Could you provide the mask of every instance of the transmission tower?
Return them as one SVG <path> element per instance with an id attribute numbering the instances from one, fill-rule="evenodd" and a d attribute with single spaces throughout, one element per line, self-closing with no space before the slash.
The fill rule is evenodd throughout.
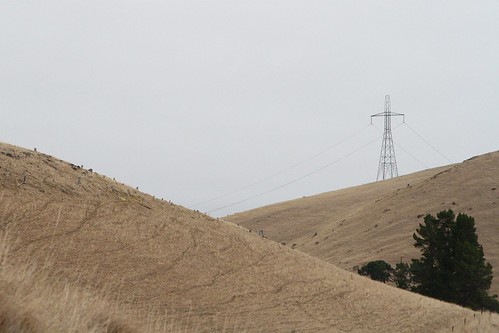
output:
<path id="1" fill-rule="evenodd" d="M 372 117 L 384 117 L 384 127 L 383 138 L 380 157 L 377 176 L 377 180 L 391 178 L 398 176 L 394 145 L 392 133 L 391 128 L 391 117 L 398 116 L 402 116 L 405 123 L 405 114 L 395 113 L 391 112 L 391 107 L 390 96 L 386 94 L 385 101 L 384 112 L 372 115 L 371 116 L 371 125 L 372 123 Z"/>

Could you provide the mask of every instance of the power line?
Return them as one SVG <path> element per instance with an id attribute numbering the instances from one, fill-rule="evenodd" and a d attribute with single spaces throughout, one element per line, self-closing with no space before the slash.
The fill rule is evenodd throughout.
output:
<path id="1" fill-rule="evenodd" d="M 421 135 L 417 132 L 411 127 L 406 123 L 406 126 L 423 141 L 431 148 L 436 152 L 442 157 L 450 163 L 452 163 L 451 164 L 455 162 L 453 162 L 444 155 L 432 145 Z"/>
<path id="2" fill-rule="evenodd" d="M 349 136 L 322 150 L 319 152 L 297 163 L 283 170 L 262 179 L 234 190 L 213 198 L 205 201 L 199 202 L 189 206 L 191 207 L 195 207 L 218 200 L 260 184 L 271 179 L 276 177 L 297 167 L 302 165 L 307 162 L 327 152 L 345 142 L 356 136 L 364 131 L 372 125 L 367 125 Z"/>
<path id="3" fill-rule="evenodd" d="M 395 145 L 411 157 L 416 161 L 418 162 L 426 168 L 431 168 L 425 164 L 425 163 L 421 161 L 417 158 L 411 153 L 407 150 L 403 148 L 400 144 L 396 143 L 395 144 Z"/>
<path id="4" fill-rule="evenodd" d="M 319 172 L 327 168 L 332 165 L 337 163 L 358 152 L 370 145 L 376 142 L 381 136 L 380 134 L 377 138 L 362 146 L 350 153 L 319 168 L 300 177 L 286 183 L 257 194 L 239 201 L 208 211 L 210 213 L 217 211 L 237 205 L 248 201 L 264 195 L 292 184 L 310 176 Z"/>
<path id="5" fill-rule="evenodd" d="M 405 125 L 415 134 L 426 143 L 433 149 L 438 153 L 440 154 L 436 148 L 435 148 L 426 140 L 408 125 L 407 122 L 403 122 L 392 129 L 395 130 L 400 127 L 400 126 Z M 396 146 L 401 149 L 416 161 L 422 165 L 426 168 L 430 168 L 430 167 L 420 160 L 407 150 L 397 143 L 395 143 Z M 451 163 L 454 163 L 448 159 L 443 155 L 442 154 L 440 155 Z M 380 133 L 382 132 L 379 128 L 374 125 L 373 125 Z"/>

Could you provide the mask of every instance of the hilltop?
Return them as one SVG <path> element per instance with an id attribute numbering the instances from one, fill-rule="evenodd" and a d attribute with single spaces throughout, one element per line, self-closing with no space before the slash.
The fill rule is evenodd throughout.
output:
<path id="1" fill-rule="evenodd" d="M 26 265 L 46 267 L 44 283 L 67 293 L 73 289 L 106 294 L 114 304 L 112 308 L 126 308 L 122 320 L 112 320 L 118 323 L 133 321 L 151 328 L 151 321 L 166 327 L 149 331 L 196 332 L 230 331 L 263 332 L 448 332 L 454 326 L 457 332 L 492 332 L 498 328 L 499 316 L 475 313 L 466 309 L 393 288 L 350 273 L 321 260 L 250 232 L 243 228 L 155 198 L 107 177 L 47 155 L 0 143 L 0 231 L 9 238 L 9 269 L 4 268 L 5 262 L 0 259 L 0 293 L 9 295 L 23 277 L 4 279 L 5 272 L 15 276 L 15 267 Z M 0 301 L 0 316 L 28 316 L 34 322 L 44 321 L 42 313 L 22 303 L 5 312 Z M 62 301 L 60 292 L 43 295 L 48 298 L 43 304 L 47 308 Z M 135 332 L 130 328 L 108 329 L 104 332 Z M 32 285 L 34 293 L 43 287 Z M 26 287 L 17 287 L 27 293 Z"/>
<path id="2" fill-rule="evenodd" d="M 465 213 L 474 217 L 480 242 L 484 248 L 486 258 L 493 266 L 495 272 L 491 293 L 499 293 L 499 243 L 497 237 L 499 233 L 499 152 L 494 152 L 467 160 L 461 163 L 427 170 L 387 180 L 276 204 L 228 216 L 224 219 L 252 229 L 264 230 L 265 236 L 348 270 L 372 260 L 382 259 L 394 264 L 402 259 L 407 262 L 419 256 L 419 252 L 413 246 L 412 234 L 427 213 L 435 214 L 444 209 Z"/>

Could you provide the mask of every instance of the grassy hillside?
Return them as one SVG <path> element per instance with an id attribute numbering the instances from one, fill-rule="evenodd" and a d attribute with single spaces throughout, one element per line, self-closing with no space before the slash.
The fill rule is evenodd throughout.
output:
<path id="1" fill-rule="evenodd" d="M 90 292 L 75 284 L 64 283 L 50 266 L 26 262 L 22 263 L 12 259 L 8 251 L 9 239 L 0 233 L 0 332 L 45 333 L 89 332 L 94 333 L 127 333 L 142 332 L 148 328 L 139 326 L 127 319 L 127 310 L 123 307 L 119 308 L 116 302 L 105 301 L 106 296 L 96 292 Z"/>
<path id="2" fill-rule="evenodd" d="M 224 219 L 254 229 L 262 229 L 271 238 L 343 268 L 351 270 L 354 265 L 359 265 L 371 260 L 384 259 L 394 264 L 401 259 L 407 261 L 420 255 L 413 245 L 412 234 L 427 212 L 434 215 L 440 211 L 449 208 L 475 217 L 479 240 L 484 248 L 486 258 L 494 267 L 495 276 L 491 291 L 499 294 L 499 243 L 497 237 L 499 233 L 499 151 L 468 160 L 459 164 L 428 170 L 405 176 L 273 205 L 229 216 Z"/>
<path id="3" fill-rule="evenodd" d="M 65 313 L 64 299 L 58 291 L 62 289 L 78 298 L 81 293 L 104 294 L 113 303 L 105 308 L 117 309 L 109 314 L 103 310 L 105 318 L 114 318 L 112 322 L 148 327 L 138 331 L 163 332 L 173 331 L 192 332 L 373 332 L 449 332 L 454 325 L 456 332 L 495 332 L 499 326 L 499 319 L 496 315 L 480 314 L 455 306 L 392 288 L 345 271 L 315 258 L 249 232 L 235 225 L 220 221 L 144 194 L 113 180 L 46 155 L 0 143 L 0 230 L 10 236 L 8 265 L 2 261 L 0 271 L 0 290 L 3 294 L 19 288 L 27 296 L 0 305 L 0 312 L 6 307 L 10 317 L 28 316 L 43 327 L 50 324 L 50 316 L 41 315 L 39 308 L 29 306 L 30 294 L 35 298 L 40 289 L 47 289 L 45 308 L 51 308 L 68 321 L 75 320 L 69 314 L 82 312 L 82 318 L 93 318 L 92 312 L 84 316 L 86 300 Z M 16 267 L 44 267 L 44 278 L 37 283 Z M 126 332 L 126 327 L 108 332 Z"/>

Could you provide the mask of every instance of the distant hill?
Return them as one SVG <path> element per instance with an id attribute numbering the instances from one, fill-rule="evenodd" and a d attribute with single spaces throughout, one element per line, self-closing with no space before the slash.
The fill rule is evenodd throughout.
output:
<path id="1" fill-rule="evenodd" d="M 252 229 L 264 230 L 265 235 L 270 238 L 348 270 L 372 260 L 382 259 L 394 264 L 401 260 L 407 261 L 420 255 L 413 245 L 412 235 L 427 213 L 435 214 L 443 209 L 450 209 L 474 216 L 480 241 L 483 246 L 487 260 L 493 265 L 495 274 L 491 292 L 499 294 L 499 152 L 494 152 L 473 158 L 458 164 L 428 170 L 387 180 L 276 204 L 228 216 L 224 219 Z"/>
<path id="2" fill-rule="evenodd" d="M 9 248 L 9 271 L 4 260 L 0 261 L 0 318 L 26 318 L 43 328 L 44 320 L 50 321 L 49 309 L 66 304 L 65 295 L 76 289 L 75 298 L 82 292 L 105 294 L 112 303 L 108 308 L 127 309 L 120 319 L 118 310 L 111 311 L 112 322 L 116 329 L 107 327 L 92 332 L 124 333 L 133 332 L 434 332 L 449 332 L 454 325 L 456 332 L 495 332 L 499 326 L 499 316 L 475 313 L 466 309 L 393 288 L 350 273 L 321 260 L 262 237 L 241 227 L 205 216 L 163 200 L 159 200 L 97 173 L 44 154 L 0 143 L 0 232 L 3 242 L 0 247 Z M 16 270 L 17 264 L 45 268 L 43 284 L 57 286 L 54 293 L 45 293 L 46 301 L 33 308 L 27 300 L 42 287 L 22 280 L 24 276 Z M 22 290 L 25 298 L 17 298 L 13 308 L 3 301 L 8 297 L 16 297 L 16 290 Z M 62 320 L 71 322 L 79 307 L 60 313 Z M 386 202 L 380 214 L 388 214 L 396 210 Z M 79 305 L 84 312 L 87 304 L 84 300 Z M 134 331 L 132 327 L 146 327 L 147 330 Z M 309 242 L 304 241 L 299 247 L 305 249 Z M 54 332 L 50 330 L 32 330 L 32 332 Z M 96 315 L 91 311 L 81 317 Z M 378 228 L 387 228 L 380 221 Z M 376 228 L 370 223 L 365 229 Z M 321 240 L 322 233 L 314 238 Z M 347 228 L 351 222 L 343 222 Z"/>

